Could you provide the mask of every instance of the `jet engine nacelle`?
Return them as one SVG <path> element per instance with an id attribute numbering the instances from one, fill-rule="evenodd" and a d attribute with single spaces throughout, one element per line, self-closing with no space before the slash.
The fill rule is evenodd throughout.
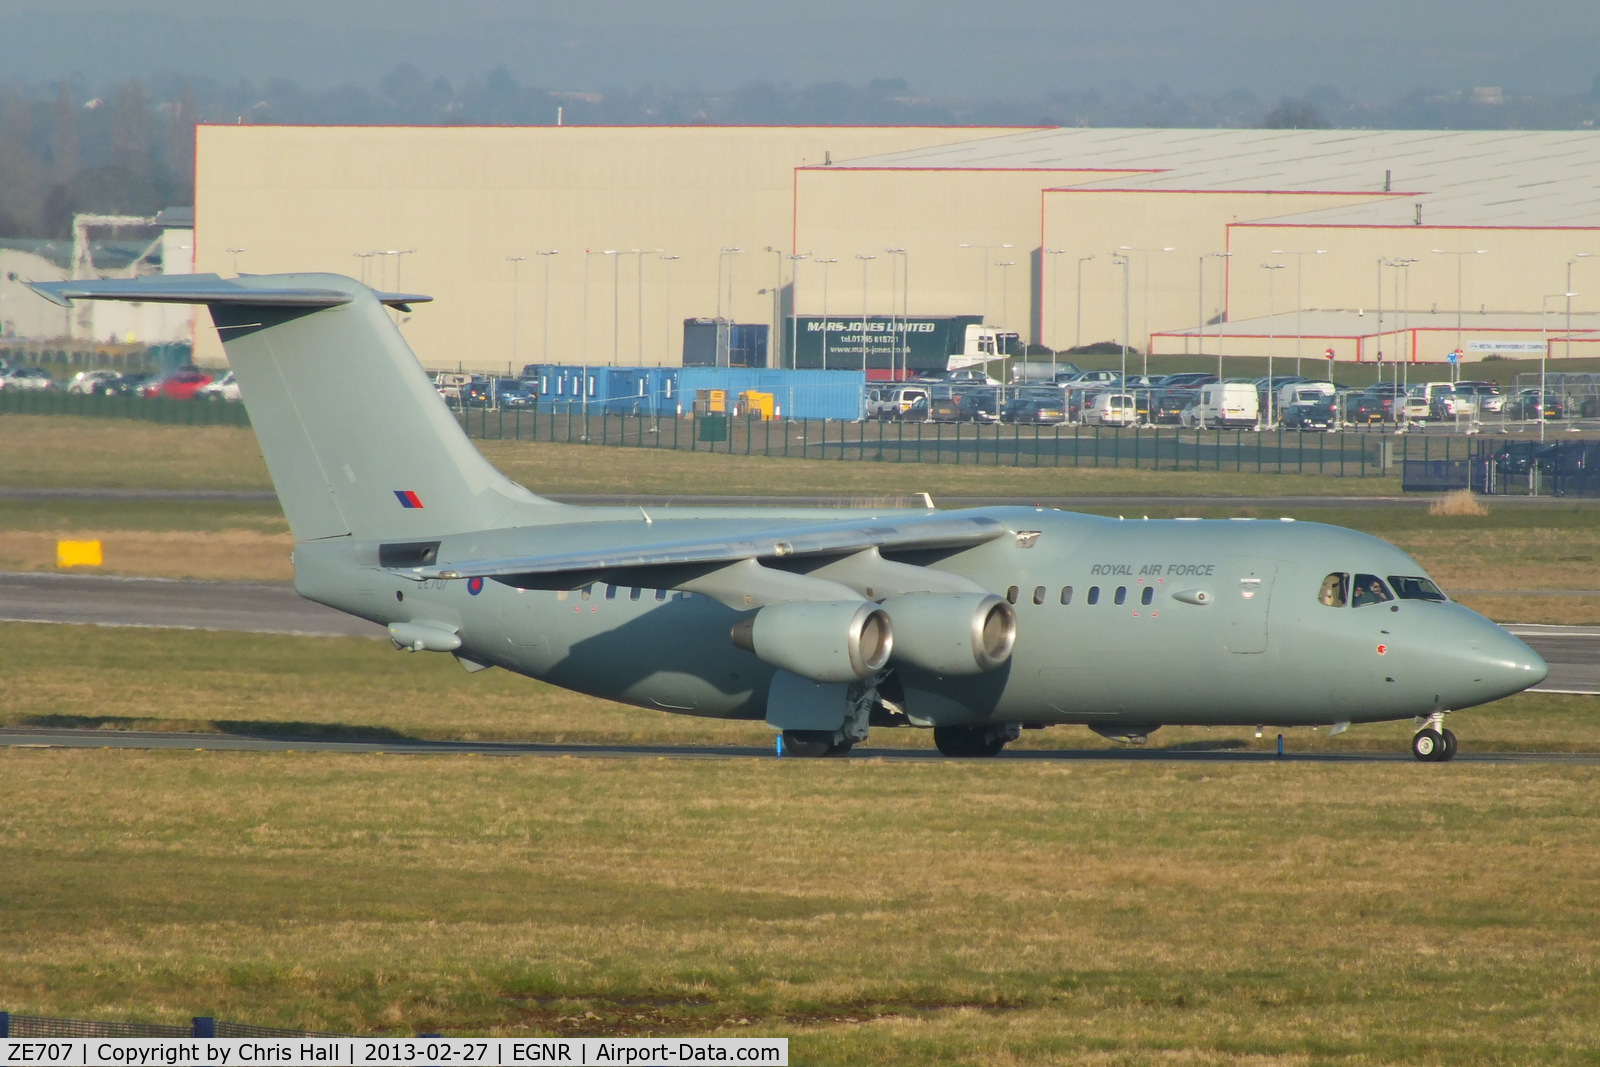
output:
<path id="1" fill-rule="evenodd" d="M 767 663 L 816 682 L 849 682 L 863 679 L 884 667 L 895 644 L 890 618 L 878 605 L 864 601 L 792 601 L 768 605 L 735 625 L 730 634 L 733 644 L 752 652 Z"/>
<path id="2" fill-rule="evenodd" d="M 978 593 L 913 593 L 887 598 L 882 605 L 894 626 L 894 658 L 943 675 L 968 675 L 992 670 L 1006 662 L 1013 651 L 1016 633 L 1016 618 L 1012 606 L 998 595 Z"/>

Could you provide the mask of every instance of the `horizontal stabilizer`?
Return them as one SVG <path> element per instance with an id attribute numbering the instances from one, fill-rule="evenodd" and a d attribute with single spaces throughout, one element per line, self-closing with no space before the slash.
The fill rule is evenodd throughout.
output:
<path id="1" fill-rule="evenodd" d="M 1003 535 L 1007 529 L 1000 521 L 986 516 L 940 517 L 892 518 L 862 522 L 843 521 L 767 530 L 756 536 L 709 538 L 491 560 L 461 561 L 409 569 L 418 578 L 450 579 L 586 572 L 611 569 L 790 558 L 856 552 L 876 547 L 884 550 L 953 549 L 985 543 Z"/>
<path id="2" fill-rule="evenodd" d="M 114 300 L 146 303 L 213 304 L 318 308 L 348 304 L 353 298 L 352 293 L 332 288 L 266 288 L 241 284 L 241 279 L 225 279 L 213 274 L 151 276 L 129 279 L 94 279 L 54 282 L 29 282 L 29 288 L 53 303 L 65 307 L 78 299 Z M 404 308 L 410 304 L 432 301 L 427 295 L 374 292 L 374 296 L 383 304 Z"/>

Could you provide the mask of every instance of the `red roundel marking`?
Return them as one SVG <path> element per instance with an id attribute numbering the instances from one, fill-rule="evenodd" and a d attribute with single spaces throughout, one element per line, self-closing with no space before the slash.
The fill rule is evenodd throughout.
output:
<path id="1" fill-rule="evenodd" d="M 481 577 L 471 577 L 467 583 L 467 588 L 470 595 L 476 596 L 482 591 L 484 584 L 484 579 Z"/>
<path id="2" fill-rule="evenodd" d="M 1386 654 L 1387 646 L 1383 644 L 1376 645 L 1376 651 L 1378 655 L 1382 655 Z"/>

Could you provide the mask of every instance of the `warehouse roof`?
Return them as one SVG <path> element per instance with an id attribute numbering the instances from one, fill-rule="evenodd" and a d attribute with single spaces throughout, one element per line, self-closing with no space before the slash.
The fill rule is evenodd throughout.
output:
<path id="1" fill-rule="evenodd" d="M 1295 191 L 1375 194 L 1377 200 L 1282 217 L 1281 221 L 1330 225 L 1413 225 L 1419 203 L 1424 224 L 1432 226 L 1600 227 L 1600 131 L 1436 131 L 1113 129 L 1094 128 L 1029 131 L 836 163 L 834 167 L 1106 170 L 1145 171 L 1086 181 L 1080 175 L 1062 182 L 1063 188 L 1186 191 Z M 1386 172 L 1391 197 L 1384 198 Z"/>

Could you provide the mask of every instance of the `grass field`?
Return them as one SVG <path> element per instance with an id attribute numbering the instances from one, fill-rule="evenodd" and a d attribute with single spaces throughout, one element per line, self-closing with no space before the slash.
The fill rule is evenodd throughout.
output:
<path id="1" fill-rule="evenodd" d="M 1600 827 L 1590 768 L 1448 765 L 894 764 L 877 761 L 624 761 L 4 750 L 0 758 L 8 799 L 0 818 L 6 863 L 0 866 L 0 1000 L 15 1012 L 182 1022 L 193 1014 L 334 1031 L 475 1034 L 701 1034 L 790 1036 L 792 1062 L 810 1064 L 1228 1063 L 1233 1064 L 1594 1063 L 1600 990 L 1594 979 Z"/>

